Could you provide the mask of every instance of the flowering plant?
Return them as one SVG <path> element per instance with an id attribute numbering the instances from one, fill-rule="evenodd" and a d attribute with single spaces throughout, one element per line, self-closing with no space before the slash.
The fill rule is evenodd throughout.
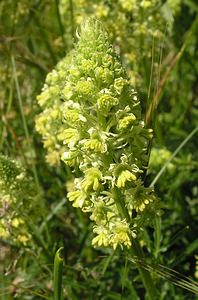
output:
<path id="1" fill-rule="evenodd" d="M 28 227 L 28 222 L 29 214 L 33 219 L 34 217 L 38 218 L 38 206 L 40 210 L 42 205 L 38 204 L 39 197 L 35 193 L 36 189 L 35 184 L 33 180 L 28 174 L 26 170 L 19 162 L 8 157 L 0 154 L 0 200 L 1 198 L 0 207 L 0 238 L 6 239 L 10 239 L 14 244 L 27 245 L 30 241 L 32 237 L 30 231 Z"/>
<path id="2" fill-rule="evenodd" d="M 135 90 L 131 85 L 119 58 L 116 54 L 108 39 L 108 35 L 99 21 L 93 17 L 82 23 L 78 44 L 56 67 L 52 72 L 48 74 L 42 92 L 37 98 L 39 103 L 43 110 L 36 120 L 36 129 L 43 137 L 44 146 L 47 150 L 47 161 L 51 164 L 57 164 L 61 160 L 72 169 L 75 178 L 67 195 L 73 206 L 90 213 L 90 219 L 95 222 L 93 231 L 96 235 L 92 241 L 93 246 L 109 246 L 115 249 L 118 245 L 130 247 L 133 240 L 141 229 L 152 220 L 153 214 L 158 213 L 158 202 L 152 190 L 143 186 L 141 175 L 147 163 L 147 145 L 152 136 L 152 130 L 144 128 L 144 122 L 141 116 L 141 107 Z"/>

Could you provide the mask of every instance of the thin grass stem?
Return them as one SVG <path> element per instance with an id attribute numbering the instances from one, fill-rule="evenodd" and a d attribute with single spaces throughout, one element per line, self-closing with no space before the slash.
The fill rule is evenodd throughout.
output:
<path id="1" fill-rule="evenodd" d="M 151 181 L 150 187 L 153 187 L 159 179 L 166 169 L 169 164 L 178 153 L 185 145 L 193 136 L 198 130 L 198 126 L 194 128 L 182 142 L 176 149 L 173 153 L 169 159 L 164 165 L 158 173 L 152 182 Z"/>

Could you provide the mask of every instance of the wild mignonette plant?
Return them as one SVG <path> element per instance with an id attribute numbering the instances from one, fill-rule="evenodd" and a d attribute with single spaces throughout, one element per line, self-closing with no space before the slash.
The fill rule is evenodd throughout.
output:
<path id="1" fill-rule="evenodd" d="M 108 35 L 99 21 L 94 18 L 90 18 L 82 24 L 78 43 L 75 48 L 60 62 L 52 72 L 48 74 L 42 92 L 37 98 L 43 112 L 36 118 L 36 129 L 42 135 L 44 146 L 47 150 L 47 160 L 51 165 L 58 164 L 61 159 L 73 171 L 74 179 L 67 196 L 74 206 L 90 214 L 90 219 L 94 222 L 93 229 L 95 236 L 92 241 L 93 246 L 115 247 L 120 246 L 133 247 L 133 241 L 146 225 L 151 223 L 154 216 L 159 213 L 159 204 L 153 190 L 144 186 L 141 177 L 147 161 L 147 145 L 152 136 L 152 130 L 145 128 L 141 113 L 141 108 L 136 92 L 130 84 L 126 73 L 118 57 L 108 40 Z"/>
<path id="2" fill-rule="evenodd" d="M 36 215 L 38 218 L 38 199 L 35 195 L 35 185 L 31 177 L 27 173 L 25 169 L 19 162 L 8 157 L 3 155 L 0 155 L 0 221 L 0 238 L 10 240 L 12 243 L 26 246 L 31 239 L 31 233 L 28 227 L 27 222 L 30 214 L 31 214 L 33 220 Z"/>

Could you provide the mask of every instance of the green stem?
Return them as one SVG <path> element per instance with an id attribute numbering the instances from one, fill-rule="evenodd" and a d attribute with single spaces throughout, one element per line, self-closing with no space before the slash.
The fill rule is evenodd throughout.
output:
<path id="1" fill-rule="evenodd" d="M 74 25 L 75 27 L 74 20 L 74 16 L 73 5 L 73 1 L 71 0 L 69 0 L 69 5 L 70 15 L 70 19 L 71 33 L 71 39 L 73 40 L 75 36 L 74 33 Z"/>
<path id="2" fill-rule="evenodd" d="M 66 44 L 64 36 L 64 27 L 62 23 L 60 12 L 59 7 L 59 0 L 55 0 L 55 5 L 57 17 L 57 20 L 59 25 L 62 41 L 65 48 L 66 48 Z"/>
<path id="3" fill-rule="evenodd" d="M 151 276 L 149 272 L 142 267 L 141 263 L 137 262 L 136 261 L 137 267 L 139 272 L 146 290 L 148 294 L 148 296 L 150 300 L 154 300 L 157 299 L 157 292 L 155 287 Z M 133 256 L 135 256 L 141 259 L 144 259 L 144 253 L 137 239 L 133 239 L 131 251 Z"/>
<path id="4" fill-rule="evenodd" d="M 54 300 L 61 300 L 62 298 L 62 276 L 64 260 L 62 256 L 63 247 L 62 247 L 58 249 L 55 255 L 54 264 L 54 276 L 53 280 L 54 290 Z"/>
<path id="5" fill-rule="evenodd" d="M 138 270 L 143 282 L 145 288 L 148 294 L 149 300 L 155 300 L 157 295 L 157 292 L 155 287 L 151 276 L 149 272 L 143 268 L 139 262 L 136 262 Z M 131 219 L 130 217 L 127 209 L 124 202 L 123 196 L 119 189 L 115 187 L 114 186 L 113 192 L 114 198 L 119 214 L 125 219 L 126 219 L 129 224 L 131 224 Z M 131 250 L 132 256 L 137 256 L 140 260 L 140 261 L 144 259 L 144 253 L 137 239 L 133 239 L 131 236 L 131 241 L 132 245 Z"/>
<path id="6" fill-rule="evenodd" d="M 154 257 L 157 258 L 159 254 L 160 250 L 160 246 L 162 234 L 161 229 L 161 218 L 158 216 L 156 216 L 154 222 Z"/>
<path id="7" fill-rule="evenodd" d="M 29 150 L 33 157 L 35 154 L 36 156 L 35 152 L 32 147 L 30 140 L 30 136 L 26 120 L 23 107 L 22 99 L 20 90 L 19 85 L 16 68 L 14 56 L 11 56 L 11 61 L 13 70 L 13 74 L 16 90 L 17 95 L 19 104 L 19 107 L 21 115 L 24 131 L 26 139 L 28 144 Z M 40 186 L 38 178 L 37 170 L 34 162 L 32 165 L 32 170 L 35 181 L 37 188 L 39 194 L 40 192 Z"/>

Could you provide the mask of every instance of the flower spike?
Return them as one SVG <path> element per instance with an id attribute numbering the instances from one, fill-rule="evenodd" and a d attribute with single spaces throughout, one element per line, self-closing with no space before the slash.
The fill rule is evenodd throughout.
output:
<path id="1" fill-rule="evenodd" d="M 47 159 L 51 164 L 56 164 L 62 159 L 66 165 L 71 167 L 76 178 L 73 185 L 73 190 L 68 193 L 68 197 L 74 206 L 91 213 L 91 220 L 95 222 L 94 229 L 95 236 L 92 242 L 93 246 L 109 246 L 115 249 L 118 245 L 130 247 L 133 239 L 144 224 L 138 221 L 143 213 L 147 213 L 145 220 L 149 220 L 149 210 L 155 201 L 155 197 L 152 191 L 148 192 L 139 178 L 146 162 L 146 153 L 148 141 L 151 137 L 151 131 L 146 129 L 142 120 L 140 103 L 135 92 L 128 79 L 126 72 L 108 39 L 108 35 L 100 21 L 91 17 L 82 24 L 79 34 L 79 40 L 74 50 L 61 61 L 52 72 L 48 74 L 42 92 L 38 97 L 38 101 L 44 111 L 36 118 L 36 128 L 43 138 L 45 146 L 48 152 Z M 137 211 L 137 217 L 132 219 L 132 209 Z M 140 195 L 140 202 L 138 205 L 138 195 Z M 138 229 L 138 224 L 143 224 Z M 137 189 L 142 192 L 137 193 Z M 124 215 L 121 210 L 125 211 Z"/>

